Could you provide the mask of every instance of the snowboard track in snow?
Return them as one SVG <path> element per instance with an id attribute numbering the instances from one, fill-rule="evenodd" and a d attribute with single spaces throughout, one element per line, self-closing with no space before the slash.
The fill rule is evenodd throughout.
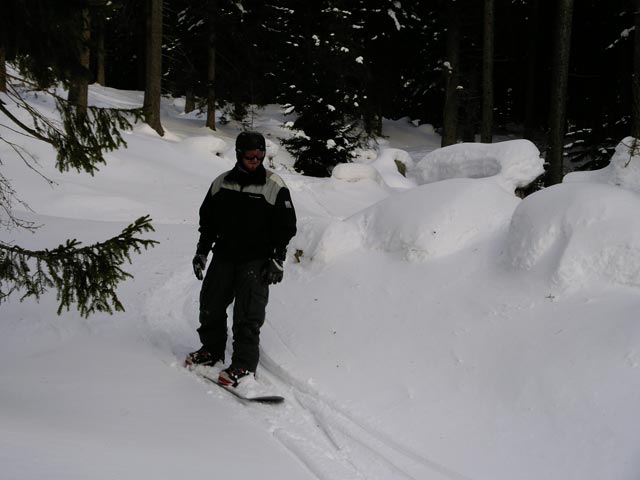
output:
<path id="1" fill-rule="evenodd" d="M 321 394 L 310 385 L 295 378 L 270 358 L 264 351 L 261 356 L 262 373 L 288 398 L 288 415 L 271 421 L 286 423 L 275 428 L 277 432 L 276 439 L 305 465 L 319 480 L 328 480 L 350 478 L 410 479 L 421 480 L 426 477 L 409 472 L 409 466 L 432 473 L 434 479 L 461 480 L 473 480 L 468 477 L 436 461 L 408 446 L 394 439 L 388 434 L 378 429 L 326 396 Z M 350 471 L 350 476 L 345 477 L 343 472 L 336 476 L 335 465 L 328 470 L 318 463 L 325 463 L 324 458 L 330 458 L 342 464 L 344 470 Z M 297 423 L 291 419 L 304 419 L 304 424 Z M 306 446 L 300 447 L 301 436 L 305 441 Z M 356 450 L 360 455 L 350 455 Z M 305 432 L 311 434 L 305 437 Z"/>

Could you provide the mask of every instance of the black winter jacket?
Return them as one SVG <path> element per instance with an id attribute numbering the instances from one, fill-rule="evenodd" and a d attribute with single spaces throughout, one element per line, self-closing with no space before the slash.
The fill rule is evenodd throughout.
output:
<path id="1" fill-rule="evenodd" d="M 241 261 L 275 257 L 284 260 L 287 245 L 296 232 L 296 217 L 290 193 L 282 179 L 276 173 L 266 170 L 262 165 L 254 172 L 245 172 L 236 165 L 233 169 L 221 175 L 214 180 L 200 208 L 200 239 L 198 245 L 198 253 L 207 253 L 215 242 L 214 254 Z"/>

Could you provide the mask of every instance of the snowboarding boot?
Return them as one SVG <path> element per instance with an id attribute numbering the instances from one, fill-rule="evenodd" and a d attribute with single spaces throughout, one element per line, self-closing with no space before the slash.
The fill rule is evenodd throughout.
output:
<path id="1" fill-rule="evenodd" d="M 243 381 L 247 381 L 251 379 L 254 375 L 254 373 L 248 370 L 243 368 L 238 368 L 232 366 L 228 368 L 221 371 L 218 379 L 218 383 L 226 387 L 238 387 Z"/>
<path id="2" fill-rule="evenodd" d="M 219 362 L 223 362 L 223 359 L 218 358 L 213 356 L 209 351 L 203 347 L 198 350 L 194 352 L 189 353 L 185 359 L 184 366 L 188 368 L 194 368 L 199 366 L 206 367 L 213 367 Z"/>

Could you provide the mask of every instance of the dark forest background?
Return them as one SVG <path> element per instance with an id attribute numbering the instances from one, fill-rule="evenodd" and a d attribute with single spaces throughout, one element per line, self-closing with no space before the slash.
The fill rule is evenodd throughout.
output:
<path id="1" fill-rule="evenodd" d="M 561 162 L 546 184 L 559 182 L 566 170 L 602 168 L 618 141 L 634 132 L 633 83 L 637 0 L 478 0 L 474 1 L 304 0 L 160 0 L 10 1 L 4 6 L 2 42 L 5 59 L 33 74 L 41 85 L 60 80 L 72 86 L 83 81 L 123 89 L 145 90 L 145 118 L 162 135 L 155 96 L 186 96 L 186 110 L 223 111 L 222 120 L 248 121 L 253 108 L 279 102 L 295 115 L 293 128 L 306 134 L 285 142 L 297 159 L 296 168 L 306 174 L 325 176 L 336 163 L 349 161 L 356 147 L 381 134 L 381 119 L 409 117 L 415 122 L 431 123 L 443 137 L 443 145 L 464 141 L 491 141 L 496 134 L 528 138 L 553 162 Z M 560 128 L 560 159 L 552 160 L 554 136 Z M 214 115 L 207 116 L 207 126 L 216 129 Z M 327 148 L 327 139 L 335 141 L 335 148 Z"/>

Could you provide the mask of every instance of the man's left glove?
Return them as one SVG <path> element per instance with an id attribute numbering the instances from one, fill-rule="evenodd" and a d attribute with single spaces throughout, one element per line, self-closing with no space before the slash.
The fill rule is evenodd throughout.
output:
<path id="1" fill-rule="evenodd" d="M 203 280 L 203 273 L 206 267 L 207 259 L 207 255 L 202 253 L 196 253 L 192 261 L 193 268 L 195 276 L 199 280 Z"/>
<path id="2" fill-rule="evenodd" d="M 277 258 L 274 256 L 267 261 L 263 268 L 263 276 L 266 283 L 271 284 L 275 284 L 280 283 L 283 279 L 284 269 L 283 265 L 284 261 L 284 258 Z"/>

